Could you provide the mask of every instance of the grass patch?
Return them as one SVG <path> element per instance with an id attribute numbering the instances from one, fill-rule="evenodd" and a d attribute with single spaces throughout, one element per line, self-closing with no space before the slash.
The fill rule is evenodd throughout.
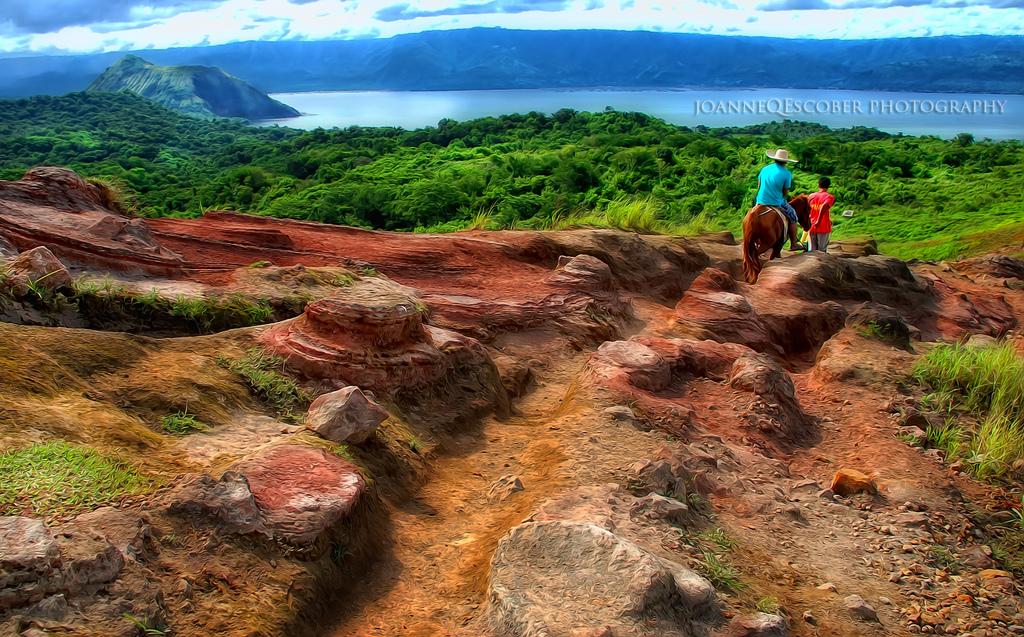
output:
<path id="1" fill-rule="evenodd" d="M 161 418 L 162 429 L 167 433 L 180 436 L 189 434 L 195 431 L 205 431 L 211 428 L 208 425 L 199 420 L 193 415 L 188 413 L 186 408 L 185 410 L 166 415 Z"/>
<path id="2" fill-rule="evenodd" d="M 730 551 L 736 546 L 736 542 L 730 537 L 724 529 L 718 528 L 705 530 L 698 536 L 698 540 L 704 544 L 710 543 L 716 547 L 721 551 Z"/>
<path id="3" fill-rule="evenodd" d="M 950 413 L 965 413 L 977 418 L 978 426 L 970 432 L 951 424 L 949 419 L 942 429 L 929 431 L 929 444 L 956 451 L 949 457 L 963 457 L 973 474 L 984 479 L 1004 477 L 1010 472 L 1015 461 L 1024 458 L 1024 360 L 1007 343 L 981 348 L 957 344 L 938 346 L 919 360 L 914 369 L 915 379 L 933 389 L 927 400 L 931 405 Z M 962 444 L 956 445 L 956 439 L 962 440 Z"/>
<path id="4" fill-rule="evenodd" d="M 295 421 L 298 417 L 297 411 L 310 401 L 309 395 L 290 377 L 284 374 L 284 359 L 266 353 L 259 349 L 249 349 L 242 359 L 217 358 L 217 363 L 242 377 L 253 392 L 261 399 L 270 405 L 280 416 Z"/>
<path id="5" fill-rule="evenodd" d="M 408 441 L 410 450 L 417 454 L 421 454 L 425 447 L 424 443 L 417 435 L 411 435 Z"/>
<path id="6" fill-rule="evenodd" d="M 962 568 L 962 564 L 950 550 L 945 546 L 936 544 L 931 546 L 929 552 L 928 561 L 938 568 L 943 569 L 952 574 L 958 574 Z"/>
<path id="7" fill-rule="evenodd" d="M 778 614 L 781 607 L 779 601 L 775 598 L 771 596 L 760 598 L 755 604 L 755 609 L 760 612 L 771 614 Z"/>
<path id="8" fill-rule="evenodd" d="M 725 560 L 712 551 L 703 551 L 701 560 L 698 565 L 699 570 L 717 589 L 728 592 L 737 592 L 746 588 L 735 568 Z"/>
<path id="9" fill-rule="evenodd" d="M 127 463 L 103 455 L 93 450 L 59 441 L 33 444 L 29 447 L 0 454 L 0 513 L 45 515 L 64 514 L 92 508 L 111 503 L 121 497 L 146 490 L 151 483 Z"/>
<path id="10" fill-rule="evenodd" d="M 891 344 L 897 344 L 900 339 L 891 325 L 883 324 L 872 320 L 858 326 L 857 329 L 858 334 L 865 338 L 877 340 Z"/>

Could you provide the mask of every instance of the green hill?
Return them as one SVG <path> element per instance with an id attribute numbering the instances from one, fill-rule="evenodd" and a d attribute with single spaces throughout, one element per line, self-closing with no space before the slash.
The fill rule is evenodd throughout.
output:
<path id="1" fill-rule="evenodd" d="M 157 66 L 133 55 L 127 55 L 102 73 L 86 91 L 110 93 L 126 90 L 156 102 L 171 109 L 187 115 L 202 117 L 237 117 L 249 120 L 287 118 L 299 115 L 298 111 L 273 99 L 247 83 L 229 75 L 216 67 L 196 66 Z"/>

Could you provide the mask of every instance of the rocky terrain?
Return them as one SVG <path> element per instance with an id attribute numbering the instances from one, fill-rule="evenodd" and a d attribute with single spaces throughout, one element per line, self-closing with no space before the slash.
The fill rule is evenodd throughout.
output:
<path id="1" fill-rule="evenodd" d="M 127 55 L 108 68 L 89 85 L 86 91 L 112 93 L 126 90 L 187 115 L 203 117 L 235 117 L 253 120 L 296 117 L 300 113 L 293 108 L 275 100 L 246 82 L 230 75 L 218 68 L 206 66 L 157 66 L 135 55 Z"/>
<path id="2" fill-rule="evenodd" d="M 926 414 L 910 367 L 937 342 L 1008 340 L 1024 351 L 1017 329 L 1024 312 L 1024 263 L 1004 254 L 950 264 L 910 263 L 876 254 L 871 242 L 846 242 L 831 255 L 797 255 L 770 263 L 754 287 L 740 281 L 740 251 L 728 234 L 684 238 L 595 230 L 397 234 L 217 212 L 195 219 L 132 219 L 119 214 L 108 191 L 65 170 L 40 167 L 16 182 L 0 182 L 0 454 L 0 635 L 50 635 L 672 636 L 735 637 L 941 634 L 977 637 L 1024 634 L 1019 578 L 1004 552 L 993 551 L 993 526 L 1010 520 L 1014 503 L 1003 487 L 977 481 L 921 443 Z"/>

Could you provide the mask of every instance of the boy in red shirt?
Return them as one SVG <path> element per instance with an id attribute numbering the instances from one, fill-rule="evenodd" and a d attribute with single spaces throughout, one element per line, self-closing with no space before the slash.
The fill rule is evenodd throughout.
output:
<path id="1" fill-rule="evenodd" d="M 808 251 L 816 251 L 827 252 L 832 226 L 830 212 L 836 198 L 828 190 L 831 184 L 829 177 L 822 177 L 818 179 L 819 191 L 814 193 L 809 196 L 811 226 Z"/>

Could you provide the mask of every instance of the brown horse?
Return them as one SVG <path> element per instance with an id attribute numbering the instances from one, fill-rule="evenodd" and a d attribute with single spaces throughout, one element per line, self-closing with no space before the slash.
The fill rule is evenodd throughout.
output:
<path id="1" fill-rule="evenodd" d="M 782 248 L 786 240 L 785 224 L 781 216 L 770 207 L 758 204 L 749 211 L 743 221 L 743 269 L 746 280 L 750 283 L 756 282 L 763 267 L 759 256 L 771 248 L 771 259 L 780 258 Z M 810 230 L 810 208 L 807 194 L 801 194 L 788 201 L 796 211 L 800 224 L 804 230 Z M 792 245 L 796 245 L 797 237 L 795 225 L 789 223 Z"/>

